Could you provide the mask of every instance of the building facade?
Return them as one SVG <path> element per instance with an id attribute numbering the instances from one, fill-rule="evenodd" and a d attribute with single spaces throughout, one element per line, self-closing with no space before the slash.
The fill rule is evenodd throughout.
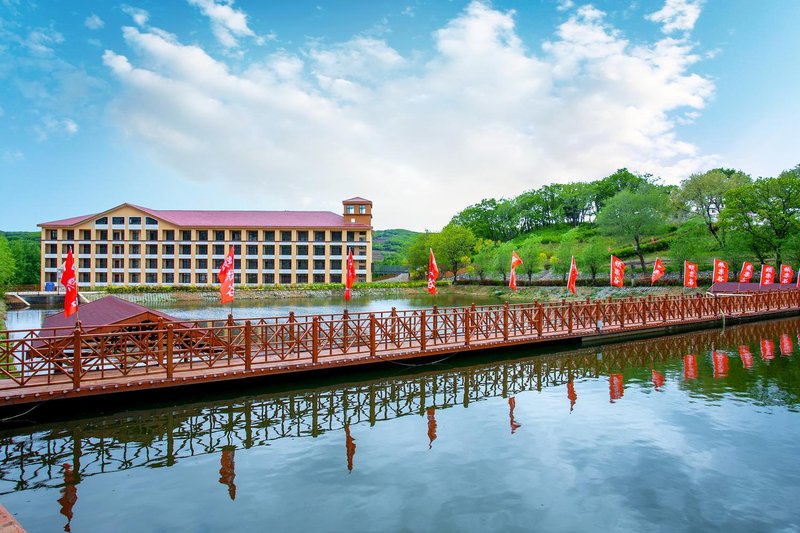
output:
<path id="1" fill-rule="evenodd" d="M 42 288 L 48 282 L 57 282 L 69 248 L 73 249 L 77 279 L 79 287 L 134 286 L 207 286 L 217 284 L 217 271 L 232 245 L 235 249 L 235 284 L 255 287 L 262 286 L 342 282 L 348 249 L 353 251 L 358 281 L 371 281 L 372 231 L 372 201 L 357 197 L 343 201 L 343 214 L 319 211 L 203 211 L 157 210 L 125 203 L 101 213 L 38 224 L 42 228 L 41 247 L 41 272 Z"/>

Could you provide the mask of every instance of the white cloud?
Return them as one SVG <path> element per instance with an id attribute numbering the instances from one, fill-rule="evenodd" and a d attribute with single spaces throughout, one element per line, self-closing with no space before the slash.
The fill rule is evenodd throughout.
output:
<path id="1" fill-rule="evenodd" d="M 93 14 L 85 19 L 84 24 L 86 27 L 92 30 L 96 30 L 100 29 L 104 27 L 104 23 L 102 19 L 95 14 Z"/>
<path id="2" fill-rule="evenodd" d="M 62 34 L 51 28 L 38 28 L 30 32 L 24 42 L 24 44 L 32 54 L 39 56 L 50 56 L 54 51 L 53 45 L 57 45 L 64 42 L 64 38 Z"/>
<path id="3" fill-rule="evenodd" d="M 700 15 L 702 0 L 666 0 L 665 4 L 660 10 L 649 15 L 646 18 L 654 22 L 661 23 L 663 33 L 671 33 L 675 31 L 691 31 Z"/>
<path id="4" fill-rule="evenodd" d="M 211 20 L 212 30 L 219 43 L 228 48 L 235 48 L 239 46 L 237 38 L 242 37 L 255 37 L 255 33 L 249 28 L 247 21 L 247 16 L 243 11 L 234 9 L 232 0 L 228 2 L 222 0 L 219 4 L 214 0 L 188 0 L 189 4 L 194 6 L 200 8 L 201 12 Z M 264 43 L 261 39 L 259 44 Z"/>
<path id="5" fill-rule="evenodd" d="M 105 51 L 104 62 L 127 90 L 112 103 L 112 115 L 126 134 L 188 180 L 235 182 L 229 190 L 247 192 L 239 197 L 240 206 L 281 209 L 302 205 L 309 196 L 317 199 L 317 207 L 339 211 L 340 200 L 357 194 L 374 200 L 376 227 L 440 228 L 460 208 L 484 198 L 513 195 L 550 182 L 602 177 L 621 167 L 650 172 L 673 180 L 706 167 L 715 161 L 678 137 L 674 128 L 679 120 L 693 119 L 714 93 L 712 81 L 690 71 L 699 58 L 686 41 L 666 37 L 651 43 L 632 44 L 606 22 L 602 12 L 586 5 L 573 12 L 538 53 L 529 51 L 516 31 L 513 15 L 476 2 L 434 34 L 435 51 L 423 62 L 415 52 L 405 57 L 380 38 L 362 37 L 331 45 L 313 43 L 302 53 L 281 52 L 234 71 L 196 45 L 185 45 L 161 31 L 125 28 L 124 35 L 130 54 Z"/>
<path id="6" fill-rule="evenodd" d="M 19 150 L 10 150 L 3 153 L 3 160 L 8 163 L 15 163 L 20 162 L 25 160 L 25 156 L 23 152 Z"/>
<path id="7" fill-rule="evenodd" d="M 135 24 L 143 29 L 147 25 L 149 18 L 149 12 L 143 9 L 134 7 L 124 4 L 121 7 L 122 11 L 132 17 Z"/>
<path id="8" fill-rule="evenodd" d="M 566 11 L 574 7 L 574 5 L 575 5 L 573 0 L 557 0 L 557 10 L 560 11 Z"/>
<path id="9" fill-rule="evenodd" d="M 38 142 L 45 142 L 52 134 L 62 134 L 68 137 L 75 135 L 79 130 L 78 124 L 73 120 L 69 118 L 58 119 L 50 116 L 46 116 L 41 119 L 40 123 L 36 124 L 33 129 Z"/>

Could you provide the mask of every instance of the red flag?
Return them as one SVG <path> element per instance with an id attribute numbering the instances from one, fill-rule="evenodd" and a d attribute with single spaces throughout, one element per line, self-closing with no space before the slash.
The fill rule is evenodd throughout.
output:
<path id="1" fill-rule="evenodd" d="M 775 350 L 774 341 L 769 339 L 761 339 L 761 356 L 764 361 L 768 361 L 774 359 L 775 354 Z"/>
<path id="2" fill-rule="evenodd" d="M 509 286 L 512 290 L 517 290 L 516 275 L 516 267 L 522 265 L 523 262 L 516 251 L 512 252 L 511 266 L 511 270 Z"/>
<path id="3" fill-rule="evenodd" d="M 351 297 L 351 289 L 354 282 L 355 282 L 356 276 L 355 266 L 353 257 L 352 248 L 349 248 L 348 254 L 346 262 L 346 266 L 345 289 L 344 296 L 346 301 L 349 301 Z"/>
<path id="4" fill-rule="evenodd" d="M 684 267 L 684 287 L 693 288 L 697 288 L 698 265 L 685 260 Z"/>
<path id="5" fill-rule="evenodd" d="M 435 417 L 435 407 L 431 407 L 426 410 L 427 418 L 427 433 L 429 440 L 429 449 L 431 449 L 433 441 L 436 440 L 437 436 L 436 429 L 437 431 L 437 423 Z"/>
<path id="6" fill-rule="evenodd" d="M 431 294 L 436 295 L 437 291 L 436 286 L 436 281 L 439 275 L 439 271 L 432 248 L 429 251 L 429 261 L 428 278 L 428 282 L 427 291 Z"/>
<path id="7" fill-rule="evenodd" d="M 714 371 L 714 378 L 721 378 L 727 376 L 728 368 L 728 355 L 724 352 L 718 351 L 714 351 L 712 354 L 713 367 Z"/>
<path id="8" fill-rule="evenodd" d="M 790 356 L 793 351 L 793 345 L 791 337 L 787 334 L 781 334 L 780 339 L 780 350 L 782 356 Z"/>
<path id="9" fill-rule="evenodd" d="M 790 284 L 793 278 L 794 272 L 790 265 L 782 264 L 780 268 L 780 284 Z"/>
<path id="10" fill-rule="evenodd" d="M 234 301 L 234 270 L 235 264 L 234 247 L 232 246 L 229 251 L 220 268 L 218 275 L 218 279 L 220 283 L 220 292 L 222 305 L 223 304 Z"/>
<path id="11" fill-rule="evenodd" d="M 609 386 L 610 402 L 612 403 L 616 400 L 618 400 L 623 397 L 624 393 L 624 388 L 623 375 L 619 373 L 613 373 L 609 375 Z"/>
<path id="12" fill-rule="evenodd" d="M 665 274 L 665 267 L 663 263 L 660 258 L 656 258 L 656 260 L 654 264 L 653 271 L 651 279 L 651 286 Z"/>
<path id="13" fill-rule="evenodd" d="M 74 265 L 74 260 L 71 247 L 69 247 L 60 282 L 65 288 L 64 311 L 66 318 L 77 312 L 78 308 L 77 293 L 77 283 Z"/>
<path id="14" fill-rule="evenodd" d="M 567 384 L 567 396 L 570 401 L 570 413 L 572 412 L 575 404 L 577 400 L 577 395 L 574 386 L 574 382 L 571 378 Z"/>
<path id="15" fill-rule="evenodd" d="M 728 263 L 724 261 L 718 259 L 714 259 L 714 270 L 713 281 L 716 283 L 727 282 L 728 280 L 729 270 Z"/>
<path id="16" fill-rule="evenodd" d="M 775 275 L 775 268 L 770 265 L 762 265 L 760 282 L 760 286 L 769 285 L 774 283 Z"/>
<path id="17" fill-rule="evenodd" d="M 663 374 L 653 369 L 651 371 L 653 384 L 655 389 L 659 391 L 659 388 L 664 386 L 665 378 Z"/>
<path id="18" fill-rule="evenodd" d="M 754 270 L 754 265 L 750 263 L 745 261 L 743 264 L 741 272 L 739 278 L 739 283 L 748 283 L 752 277 Z"/>
<path id="19" fill-rule="evenodd" d="M 740 345 L 739 348 L 739 354 L 743 364 L 743 368 L 748 369 L 752 368 L 753 361 L 753 357 L 748 346 L 746 345 Z"/>
<path id="20" fill-rule="evenodd" d="M 355 443 L 355 439 L 351 436 L 350 431 L 349 424 L 345 424 L 344 428 L 346 441 L 346 453 L 347 465 L 348 471 L 352 471 L 353 467 L 353 460 L 357 445 Z"/>
<path id="21" fill-rule="evenodd" d="M 514 416 L 515 402 L 515 397 L 511 396 L 508 400 L 509 406 L 509 414 L 510 422 L 511 434 L 514 434 L 516 430 L 520 428 L 521 424 L 516 421 Z"/>
<path id="22" fill-rule="evenodd" d="M 624 286 L 624 275 L 626 266 L 624 262 L 612 255 L 611 257 L 610 270 L 610 282 L 611 286 L 622 287 Z"/>
<path id="23" fill-rule="evenodd" d="M 684 376 L 685 380 L 692 380 L 697 379 L 698 375 L 696 355 L 692 354 L 684 355 Z"/>
<path id="24" fill-rule="evenodd" d="M 567 288 L 571 291 L 574 296 L 575 293 L 575 287 L 578 274 L 578 270 L 577 270 L 575 261 L 574 256 L 572 256 L 570 270 L 569 272 Z"/>

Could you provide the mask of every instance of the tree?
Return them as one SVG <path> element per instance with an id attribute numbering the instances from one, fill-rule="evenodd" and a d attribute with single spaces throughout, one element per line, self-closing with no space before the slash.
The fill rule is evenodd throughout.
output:
<path id="1" fill-rule="evenodd" d="M 607 201 L 620 192 L 624 190 L 635 190 L 648 183 L 649 175 L 641 176 L 632 173 L 625 168 L 622 168 L 608 176 L 592 183 L 594 191 L 594 207 L 596 214 L 604 207 Z"/>
<path id="2" fill-rule="evenodd" d="M 688 220 L 678 228 L 671 242 L 668 254 L 674 264 L 681 265 L 687 260 L 696 263 L 701 263 L 709 258 L 709 252 L 717 247 L 714 238 L 709 234 L 704 217 L 696 216 Z"/>
<path id="3" fill-rule="evenodd" d="M 760 178 L 749 184 L 732 189 L 725 198 L 726 204 L 720 216 L 720 223 L 722 227 L 743 232 L 750 236 L 754 249 L 759 247 L 769 249 L 774 255 L 777 263 L 781 263 L 783 246 L 800 231 L 800 164 L 795 169 L 784 171 L 776 178 Z"/>
<path id="4" fill-rule="evenodd" d="M 433 236 L 431 240 L 431 246 L 434 250 L 439 264 L 450 268 L 453 273 L 453 283 L 457 283 L 457 274 L 460 267 L 469 263 L 475 242 L 475 237 L 470 229 L 465 227 L 460 226 L 450 223 L 440 233 Z"/>
<path id="5" fill-rule="evenodd" d="M 520 245 L 519 253 L 523 262 L 521 269 L 527 275 L 529 283 L 531 282 L 533 273 L 537 272 L 542 269 L 543 261 L 546 257 L 543 253 L 543 249 L 541 243 L 541 239 L 535 236 L 531 236 Z"/>
<path id="6" fill-rule="evenodd" d="M 725 204 L 725 196 L 733 189 L 744 186 L 751 182 L 751 178 L 742 172 L 723 169 L 714 169 L 702 174 L 695 174 L 682 181 L 680 188 L 675 191 L 675 198 L 681 208 L 690 213 L 702 217 L 708 230 L 719 245 L 724 245 L 724 234 L 721 233 L 717 223 L 719 216 Z"/>
<path id="7" fill-rule="evenodd" d="M 475 246 L 476 255 L 474 257 L 472 262 L 474 269 L 480 280 L 484 280 L 487 274 L 493 271 L 494 267 L 494 262 L 497 245 L 494 241 L 486 239 L 477 239 Z"/>
<path id="8" fill-rule="evenodd" d="M 511 241 L 499 245 L 494 252 L 493 270 L 501 274 L 503 282 L 507 282 L 507 277 L 510 272 L 510 268 L 512 253 L 516 248 L 515 244 Z"/>
<path id="9" fill-rule="evenodd" d="M 0 293 L 13 282 L 15 278 L 17 269 L 15 259 L 12 253 L 7 240 L 4 236 L 0 235 Z"/>
<path id="10" fill-rule="evenodd" d="M 585 247 L 579 251 L 577 260 L 579 261 L 582 267 L 588 269 L 593 283 L 595 282 L 598 272 L 606 268 L 610 269 L 610 259 L 609 244 L 608 240 L 599 236 L 595 236 L 590 239 Z"/>
<path id="11" fill-rule="evenodd" d="M 16 240 L 10 243 L 10 249 L 16 265 L 16 275 L 13 283 L 19 285 L 39 285 L 40 279 L 40 249 L 37 243 L 24 240 Z"/>
<path id="12" fill-rule="evenodd" d="M 406 261 L 409 271 L 409 277 L 412 279 L 422 279 L 427 272 L 429 257 L 429 253 L 434 235 L 427 231 L 417 235 L 409 247 L 406 256 Z"/>
<path id="13" fill-rule="evenodd" d="M 577 228 L 567 231 L 563 236 L 560 243 L 555 253 L 551 259 L 552 270 L 556 274 L 561 276 L 563 281 L 565 281 L 571 265 L 571 257 L 579 255 L 581 248 L 578 241 Z"/>
<path id="14" fill-rule="evenodd" d="M 641 246 L 642 239 L 657 234 L 665 225 L 669 216 L 669 198 L 663 187 L 647 184 L 641 186 L 635 191 L 623 190 L 610 199 L 600 212 L 597 218 L 598 227 L 601 233 L 621 239 L 631 239 L 634 243 L 634 250 L 639 258 L 642 272 L 645 273 L 645 265 L 644 256 Z"/>

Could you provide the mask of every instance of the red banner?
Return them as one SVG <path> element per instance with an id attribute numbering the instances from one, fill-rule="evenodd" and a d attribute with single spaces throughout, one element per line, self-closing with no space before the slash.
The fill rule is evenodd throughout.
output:
<path id="1" fill-rule="evenodd" d="M 234 300 L 234 268 L 235 264 L 234 253 L 234 248 L 232 245 L 228 253 L 221 266 L 218 275 L 218 279 L 220 283 L 220 289 L 221 303 L 223 304 L 231 302 Z"/>
<path id="2" fill-rule="evenodd" d="M 748 369 L 752 368 L 753 361 L 753 357 L 748 346 L 742 344 L 739 348 L 739 354 L 742 361 L 743 368 Z"/>
<path id="3" fill-rule="evenodd" d="M 514 416 L 515 402 L 515 397 L 510 397 L 508 401 L 509 405 L 509 414 L 510 422 L 511 434 L 514 434 L 516 430 L 520 428 L 521 424 L 516 421 Z"/>
<path id="4" fill-rule="evenodd" d="M 512 252 L 511 266 L 511 270 L 509 286 L 512 290 L 516 291 L 517 289 L 516 267 L 522 265 L 523 262 L 516 251 Z"/>
<path id="5" fill-rule="evenodd" d="M 780 339 L 780 351 L 782 356 L 791 356 L 793 349 L 793 343 L 791 338 L 789 334 L 781 334 Z"/>
<path id="6" fill-rule="evenodd" d="M 767 361 L 774 359 L 775 355 L 775 348 L 774 341 L 770 339 L 761 339 L 761 356 L 762 360 Z"/>
<path id="7" fill-rule="evenodd" d="M 574 386 L 574 382 L 571 378 L 567 384 L 567 396 L 570 402 L 570 413 L 572 412 L 575 404 L 577 400 L 577 395 Z"/>
<path id="8" fill-rule="evenodd" d="M 770 265 L 762 265 L 761 271 L 760 284 L 762 286 L 773 284 L 775 279 L 775 268 Z"/>
<path id="9" fill-rule="evenodd" d="M 698 265 L 685 260 L 684 267 L 684 287 L 693 288 L 697 288 Z"/>
<path id="10" fill-rule="evenodd" d="M 611 286 L 622 287 L 624 286 L 624 275 L 626 266 L 624 262 L 612 255 L 610 263 L 610 282 Z"/>
<path id="11" fill-rule="evenodd" d="M 655 370 L 651 370 L 653 384 L 655 389 L 658 390 L 663 387 L 665 382 L 665 378 L 663 374 Z"/>
<path id="12" fill-rule="evenodd" d="M 351 290 L 354 283 L 356 279 L 356 274 L 352 248 L 350 248 L 348 252 L 346 263 L 346 267 L 345 288 L 344 297 L 347 302 L 351 299 Z"/>
<path id="13" fill-rule="evenodd" d="M 570 270 L 569 272 L 567 288 L 574 296 L 575 292 L 576 281 L 578 276 L 578 272 L 575 261 L 574 256 L 572 256 Z"/>
<path id="14" fill-rule="evenodd" d="M 790 284 L 792 281 L 794 275 L 794 271 L 790 265 L 782 264 L 780 268 L 780 276 L 779 280 L 780 284 Z"/>
<path id="15" fill-rule="evenodd" d="M 613 373 L 609 375 L 609 389 L 610 399 L 611 403 L 622 398 L 624 394 L 624 386 L 623 375 L 619 373 Z"/>
<path id="16" fill-rule="evenodd" d="M 656 258 L 653 269 L 651 280 L 651 285 L 652 285 L 665 274 L 665 267 L 663 263 L 660 258 Z"/>
<path id="17" fill-rule="evenodd" d="M 714 373 L 714 378 L 722 378 L 727 376 L 728 370 L 728 357 L 725 352 L 717 351 L 712 352 L 712 357 Z"/>
<path id="18" fill-rule="evenodd" d="M 728 263 L 722 260 L 714 259 L 714 271 L 713 280 L 715 283 L 728 282 L 729 270 Z"/>
<path id="19" fill-rule="evenodd" d="M 750 263 L 745 261 L 743 264 L 742 269 L 740 273 L 739 279 L 739 283 L 748 283 L 752 277 L 754 273 L 754 265 Z"/>
<path id="20" fill-rule="evenodd" d="M 64 313 L 66 318 L 77 312 L 78 308 L 77 287 L 77 282 L 74 265 L 74 258 L 72 253 L 72 249 L 70 246 L 60 281 L 65 288 Z"/>
<path id="21" fill-rule="evenodd" d="M 436 295 L 437 291 L 436 286 L 436 281 L 439 275 L 439 271 L 432 248 L 429 251 L 429 257 L 428 282 L 427 291 L 431 294 Z"/>
<path id="22" fill-rule="evenodd" d="M 696 355 L 692 354 L 684 355 L 684 376 L 685 380 L 692 380 L 697 379 L 698 375 L 697 362 Z"/>

